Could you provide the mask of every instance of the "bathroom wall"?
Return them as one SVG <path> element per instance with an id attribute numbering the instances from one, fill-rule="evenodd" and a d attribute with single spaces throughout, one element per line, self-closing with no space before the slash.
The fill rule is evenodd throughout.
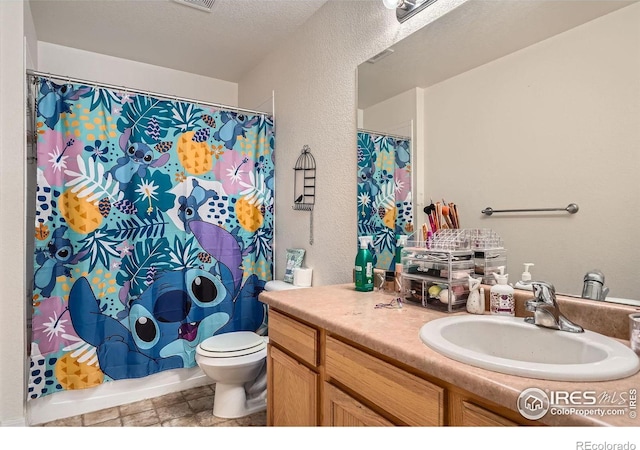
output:
<path id="1" fill-rule="evenodd" d="M 417 90 L 420 88 L 413 88 L 370 107 L 363 110 L 362 128 L 372 131 L 376 131 L 410 137 L 416 122 Z"/>
<path id="2" fill-rule="evenodd" d="M 440 0 L 403 24 L 397 22 L 394 11 L 386 10 L 380 1 L 329 1 L 321 8 L 286 43 L 271 54 L 239 82 L 239 105 L 245 106 L 260 102 L 275 89 L 277 138 L 276 159 L 276 277 L 283 278 L 286 248 L 299 247 L 306 249 L 305 264 L 313 269 L 313 286 L 351 282 L 357 244 L 356 233 L 356 132 L 357 124 L 356 101 L 357 65 L 464 2 Z M 293 211 L 293 166 L 304 144 L 310 146 L 317 163 L 316 203 L 313 215 L 314 245 L 309 244 L 309 212 Z"/>
<path id="3" fill-rule="evenodd" d="M 42 72 L 69 76 L 85 80 L 98 82 L 170 95 L 222 104 L 232 106 L 237 106 L 238 93 L 238 84 L 230 82 L 157 66 L 44 42 L 38 42 L 38 70 Z"/>
<path id="4" fill-rule="evenodd" d="M 0 367 L 0 426 L 19 425 L 23 423 L 26 351 L 25 324 L 25 294 L 26 279 L 24 271 L 25 263 L 25 167 L 24 140 L 25 112 L 23 94 L 24 90 L 25 50 L 24 43 L 25 27 L 23 21 L 24 11 L 22 2 L 2 2 L 0 4 L 0 209 L 2 216 L 0 224 L 0 302 L 2 309 L 0 316 L 0 329 L 2 333 L 0 340 L 0 353 L 2 360 Z"/>
<path id="5" fill-rule="evenodd" d="M 359 127 L 371 131 L 380 131 L 392 134 L 411 137 L 412 151 L 412 163 L 413 187 L 412 192 L 414 203 L 414 222 L 415 230 L 420 230 L 426 216 L 422 213 L 424 206 L 424 183 L 417 180 L 424 180 L 424 167 L 426 167 L 424 145 L 424 138 L 417 138 L 424 135 L 425 124 L 424 115 L 424 89 L 416 87 L 381 102 L 363 110 L 359 110 Z"/>
<path id="6" fill-rule="evenodd" d="M 426 163 L 425 192 L 435 198 L 443 197 L 458 204 L 464 226 L 470 228 L 492 228 L 502 236 L 508 251 L 508 269 L 512 283 L 519 279 L 525 262 L 536 263 L 531 270 L 535 278 L 551 281 L 559 292 L 581 294 L 584 273 L 595 268 L 602 269 L 612 290 L 610 297 L 638 299 L 637 275 L 640 262 L 638 228 L 640 224 L 640 192 L 637 175 L 640 157 L 640 4 L 634 4 L 529 47 L 428 88 L 425 92 Z M 577 214 L 556 213 L 535 217 L 521 214 L 484 216 L 479 211 L 488 206 L 498 209 L 564 207 L 573 201 L 581 207 Z"/>

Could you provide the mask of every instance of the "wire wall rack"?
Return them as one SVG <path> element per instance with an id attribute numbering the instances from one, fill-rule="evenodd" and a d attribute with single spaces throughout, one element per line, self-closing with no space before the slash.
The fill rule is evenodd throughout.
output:
<path id="1" fill-rule="evenodd" d="M 304 145 L 294 167 L 294 200 L 293 209 L 301 211 L 310 211 L 310 231 L 309 244 L 313 246 L 313 209 L 315 204 L 316 192 L 316 163 L 314 158 L 308 145 Z"/>
<path id="2" fill-rule="evenodd" d="M 312 211 L 315 203 L 315 199 L 316 163 L 308 145 L 304 145 L 300 155 L 298 158 L 294 167 L 295 174 L 294 179 L 294 201 L 293 210 Z"/>

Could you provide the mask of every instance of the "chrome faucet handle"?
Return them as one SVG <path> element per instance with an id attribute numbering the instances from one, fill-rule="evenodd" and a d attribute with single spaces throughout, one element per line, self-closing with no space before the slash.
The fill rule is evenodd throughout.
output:
<path id="1" fill-rule="evenodd" d="M 526 307 L 527 311 L 534 312 L 533 316 L 525 318 L 526 322 L 542 327 L 564 331 L 579 333 L 585 331 L 582 327 L 572 322 L 561 313 L 556 298 L 555 289 L 552 284 L 544 282 L 536 281 L 532 283 L 534 298 L 526 302 Z"/>
<path id="2" fill-rule="evenodd" d="M 557 304 L 556 300 L 555 287 L 551 284 L 546 282 L 538 281 L 532 281 L 532 286 L 533 292 L 536 300 L 541 301 L 548 304 L 556 306 Z"/>

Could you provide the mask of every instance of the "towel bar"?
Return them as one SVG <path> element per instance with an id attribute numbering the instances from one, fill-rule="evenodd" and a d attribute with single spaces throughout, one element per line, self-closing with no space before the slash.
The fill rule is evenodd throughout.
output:
<path id="1" fill-rule="evenodd" d="M 578 205 L 574 203 L 570 203 L 567 207 L 563 208 L 552 208 L 530 209 L 519 209 L 499 210 L 495 210 L 489 206 L 481 211 L 484 215 L 490 216 L 495 213 L 514 212 L 538 212 L 561 211 L 565 211 L 571 214 L 577 213 L 579 209 Z"/>

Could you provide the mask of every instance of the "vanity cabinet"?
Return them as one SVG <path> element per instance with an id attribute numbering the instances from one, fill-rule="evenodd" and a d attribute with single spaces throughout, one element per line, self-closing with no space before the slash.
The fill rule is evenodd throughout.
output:
<path id="1" fill-rule="evenodd" d="M 274 310 L 269 311 L 269 340 L 267 362 L 267 425 L 274 426 L 319 426 L 319 354 L 318 349 L 319 341 L 318 330 L 310 326 L 293 319 Z"/>
<path id="2" fill-rule="evenodd" d="M 269 313 L 269 325 L 267 424 L 271 426 L 510 426 L 530 423 L 515 413 L 447 383 L 414 370 L 352 342 L 272 308 Z"/>

